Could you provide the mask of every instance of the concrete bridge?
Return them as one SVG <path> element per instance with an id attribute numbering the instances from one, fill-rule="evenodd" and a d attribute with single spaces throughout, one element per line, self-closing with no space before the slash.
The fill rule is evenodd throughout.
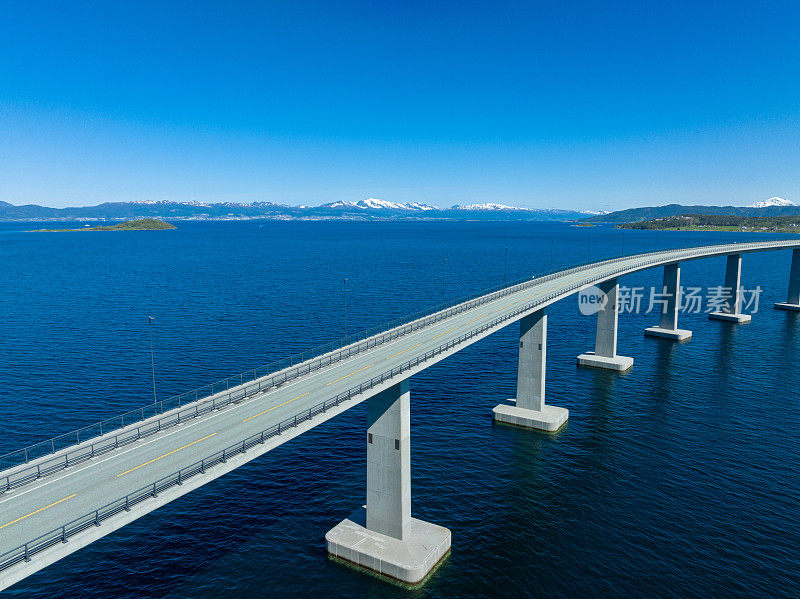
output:
<path id="1" fill-rule="evenodd" d="M 494 408 L 495 421 L 543 431 L 556 431 L 567 421 L 568 410 L 546 404 L 545 379 L 547 335 L 546 307 L 589 285 L 597 285 L 608 300 L 598 312 L 595 348 L 578 356 L 578 365 L 622 371 L 632 367 L 633 358 L 617 355 L 617 294 L 619 277 L 650 268 L 663 267 L 667 298 L 658 324 L 644 333 L 681 341 L 692 333 L 678 328 L 681 261 L 726 256 L 724 284 L 734 292 L 713 318 L 740 323 L 751 318 L 741 312 L 741 262 L 743 253 L 793 249 L 787 301 L 774 307 L 800 311 L 800 240 L 708 246 L 655 252 L 592 263 L 532 279 L 383 330 L 359 341 L 306 356 L 267 372 L 251 371 L 217 386 L 134 412 L 0 457 L 0 590 L 7 587 L 138 518 L 249 461 L 346 410 L 367 400 L 368 425 L 364 439 L 367 453 L 367 485 L 364 504 L 326 533 L 329 554 L 410 584 L 421 582 L 451 548 L 450 530 L 412 517 L 410 495 L 410 381 L 414 374 L 515 321 L 520 321 L 517 398 Z"/>

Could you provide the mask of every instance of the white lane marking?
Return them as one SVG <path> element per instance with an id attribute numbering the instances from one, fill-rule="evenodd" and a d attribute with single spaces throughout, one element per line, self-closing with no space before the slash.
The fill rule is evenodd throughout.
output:
<path id="1" fill-rule="evenodd" d="M 0 504 L 13 500 L 27 493 L 41 489 L 44 487 L 69 477 L 135 450 L 138 450 L 150 444 L 167 438 L 168 437 L 203 423 L 210 419 L 214 414 L 212 413 L 198 421 L 177 430 L 155 438 L 130 448 L 118 453 L 114 453 L 110 456 L 99 461 L 93 462 L 82 468 L 70 472 L 60 477 L 51 480 L 40 485 L 22 492 L 14 495 L 0 502 Z"/>
<path id="2" fill-rule="evenodd" d="M 119 453 L 115 453 L 107 458 L 106 459 L 91 463 L 85 467 L 68 473 L 58 478 L 49 481 L 38 486 L 13 495 L 4 500 L 0 501 L 0 504 L 9 502 L 27 493 L 41 489 L 49 485 L 74 475 L 105 462 L 123 455 L 131 451 L 137 450 L 151 443 L 162 440 L 174 434 L 176 434 L 203 423 L 219 414 L 212 412 L 209 415 L 198 421 L 183 427 L 175 431 L 138 445 Z M 254 398 L 253 401 L 247 402 L 244 404 L 234 406 L 230 412 L 226 410 L 226 413 L 229 413 L 236 409 L 249 406 L 255 401 L 262 398 Z M 362 354 L 362 357 L 375 353 L 381 349 L 381 346 L 376 346 L 373 351 Z M 299 380 L 297 382 L 291 383 L 282 390 L 288 389 L 305 381 Z M 411 335 L 424 333 L 424 327 L 415 333 L 411 333 Z M 271 392 L 269 391 L 265 392 L 263 396 L 266 396 L 277 391 L 277 389 Z M 455 328 L 459 328 L 466 325 L 462 324 Z M 543 291 L 548 291 L 549 287 L 542 290 Z M 452 329 L 444 333 L 450 332 L 455 329 Z M 529 298 L 519 298 L 523 300 Z M 435 339 L 437 337 L 434 337 L 429 340 Z M 321 374 L 322 369 L 320 369 Z M 505 298 L 497 298 L 501 299 Z"/>

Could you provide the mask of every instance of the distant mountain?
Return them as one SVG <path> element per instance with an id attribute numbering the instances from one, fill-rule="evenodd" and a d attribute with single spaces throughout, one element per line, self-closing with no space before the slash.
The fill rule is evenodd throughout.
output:
<path id="1" fill-rule="evenodd" d="M 373 198 L 368 198 L 357 202 L 347 201 L 340 201 L 332 203 L 324 204 L 319 208 L 340 209 L 338 210 L 355 208 L 365 210 L 373 209 L 382 210 L 398 210 L 421 211 L 438 210 L 438 208 L 424 204 L 415 202 L 402 204 Z"/>
<path id="2" fill-rule="evenodd" d="M 0 221 L 72 221 L 77 220 L 100 221 L 130 220 L 148 218 L 167 220 L 236 220 L 259 219 L 286 220 L 519 220 L 544 221 L 567 221 L 585 218 L 590 213 L 571 210 L 553 209 L 530 209 L 491 203 L 453 206 L 444 209 L 418 202 L 399 203 L 373 198 L 357 201 L 339 201 L 317 206 L 290 206 L 267 202 L 255 202 L 247 204 L 228 202 L 219 203 L 156 201 L 115 202 L 86 207 L 51 208 L 34 205 L 16 206 L 0 200 Z"/>
<path id="3" fill-rule="evenodd" d="M 757 202 L 748 206 L 750 208 L 763 208 L 775 206 L 796 206 L 796 204 L 790 201 L 783 198 L 777 197 L 773 197 L 768 199 Z"/>
<path id="4" fill-rule="evenodd" d="M 635 208 L 597 215 L 584 220 L 588 222 L 622 223 L 637 222 L 659 218 L 672 217 L 687 214 L 753 216 L 789 216 L 800 215 L 800 206 L 793 204 L 770 204 L 763 207 L 750 206 L 746 207 L 728 206 L 714 206 L 692 205 L 668 204 L 670 205 Z"/>
<path id="5" fill-rule="evenodd" d="M 482 204 L 475 204 L 463 206 L 459 205 L 455 205 L 451 207 L 451 210 L 480 211 L 521 211 L 529 209 L 493 203 L 484 203 Z"/>

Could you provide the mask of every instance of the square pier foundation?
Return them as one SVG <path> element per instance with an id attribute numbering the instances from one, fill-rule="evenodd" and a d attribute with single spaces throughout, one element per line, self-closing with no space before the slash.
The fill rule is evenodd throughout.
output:
<path id="1" fill-rule="evenodd" d="M 542 411 L 520 408 L 514 405 L 500 404 L 493 409 L 493 418 L 495 422 L 548 432 L 555 432 L 562 428 L 568 419 L 569 413 L 568 409 L 544 404 Z"/>
<path id="2" fill-rule="evenodd" d="M 644 334 L 647 336 L 671 339 L 681 341 L 688 339 L 692 336 L 692 331 L 679 329 L 668 329 L 656 326 L 646 328 Z"/>
<path id="3" fill-rule="evenodd" d="M 788 311 L 800 311 L 800 304 L 796 304 L 784 302 L 774 303 L 774 308 L 776 309 Z"/>
<path id="4" fill-rule="evenodd" d="M 451 546 L 451 533 L 449 529 L 414 518 L 410 519 L 402 540 L 366 529 L 366 508 L 362 507 L 338 524 L 326 534 L 328 554 L 409 585 L 421 583 L 447 554 Z"/>
<path id="5" fill-rule="evenodd" d="M 709 319 L 713 320 L 717 320 L 738 323 L 746 323 L 751 321 L 751 315 L 738 313 L 738 314 L 729 313 L 721 312 L 714 312 L 709 314 Z"/>
<path id="6" fill-rule="evenodd" d="M 632 367 L 634 359 L 630 357 L 620 356 L 611 357 L 599 356 L 592 352 L 587 352 L 577 357 L 577 365 L 584 367 L 592 367 L 622 372 L 626 371 Z"/>

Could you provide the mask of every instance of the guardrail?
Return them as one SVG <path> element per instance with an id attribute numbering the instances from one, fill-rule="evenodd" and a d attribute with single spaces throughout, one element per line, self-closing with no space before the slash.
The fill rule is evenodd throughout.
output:
<path id="1" fill-rule="evenodd" d="M 0 571 L 22 561 L 30 561 L 31 556 L 59 543 L 66 543 L 69 538 L 92 526 L 100 526 L 102 522 L 152 497 L 156 497 L 158 493 L 200 474 L 204 474 L 206 469 L 227 461 L 230 457 L 242 453 L 253 447 L 334 407 L 401 374 L 406 371 L 484 332 L 552 300 L 569 294 L 594 280 L 589 278 L 552 292 L 530 303 L 462 335 L 373 378 L 276 424 L 241 441 L 141 488 L 0 555 Z M 723 247 L 732 247 L 743 250 L 756 247 L 764 247 L 768 244 L 754 243 L 750 244 L 730 244 L 726 246 L 707 246 L 708 250 L 705 254 L 719 253 Z M 641 257 L 658 254 L 662 257 L 644 261 L 636 266 L 645 266 L 665 262 L 664 251 L 637 255 Z M 630 271 L 629 267 L 617 269 L 603 275 L 611 277 Z M 774 242 L 775 248 L 791 244 Z M 593 266 L 614 261 L 613 259 L 592 264 Z M 559 271 L 558 276 L 562 276 L 570 271 Z M 675 250 L 680 254 L 687 250 Z"/>
<path id="2" fill-rule="evenodd" d="M 22 561 L 30 561 L 31 556 L 59 543 L 66 543 L 69 538 L 92 526 L 100 526 L 101 522 L 149 498 L 154 497 L 160 492 L 175 485 L 179 485 L 196 475 L 205 473 L 206 469 L 227 461 L 230 457 L 245 452 L 249 449 L 336 406 L 420 364 L 509 319 L 552 297 L 562 294 L 562 290 L 514 311 L 446 343 L 327 400 L 278 423 L 241 441 L 105 505 L 87 514 L 0 555 L 0 571 Z"/>
<path id="3" fill-rule="evenodd" d="M 379 328 L 393 327 L 383 333 L 370 336 L 362 341 L 330 351 L 317 358 L 308 359 L 293 368 L 283 368 L 271 377 L 263 375 L 247 382 L 244 377 L 251 372 L 255 378 L 259 369 L 223 380 L 227 388 L 203 400 L 198 394 L 199 390 L 179 395 L 154 405 L 150 405 L 14 452 L 0 456 L 0 470 L 12 469 L 49 454 L 56 456 L 5 476 L 5 482 L 0 478 L 0 494 L 150 435 L 218 409 L 223 408 L 282 385 L 289 381 L 445 319 L 488 302 L 575 272 L 622 260 L 685 251 L 686 247 L 645 253 L 632 256 L 620 256 L 573 266 L 545 275 L 513 283 L 509 286 L 466 301 L 460 300 L 454 306 L 397 326 L 398 319 Z M 693 250 L 706 249 L 699 254 L 717 253 L 723 248 L 746 249 L 751 246 L 788 246 L 788 241 L 777 241 L 694 247 Z M 335 342 L 266 366 L 267 369 L 331 346 Z M 105 437 L 98 442 L 80 446 L 92 437 Z M 111 436 L 104 436 L 111 432 L 123 429 L 121 433 Z M 184 398 L 190 399 L 188 406 L 183 409 Z M 238 378 L 232 389 L 229 383 Z M 200 389 L 213 388 L 217 383 Z M 154 418 L 159 414 L 166 414 L 160 418 Z M 135 423 L 143 423 L 133 428 Z"/>

